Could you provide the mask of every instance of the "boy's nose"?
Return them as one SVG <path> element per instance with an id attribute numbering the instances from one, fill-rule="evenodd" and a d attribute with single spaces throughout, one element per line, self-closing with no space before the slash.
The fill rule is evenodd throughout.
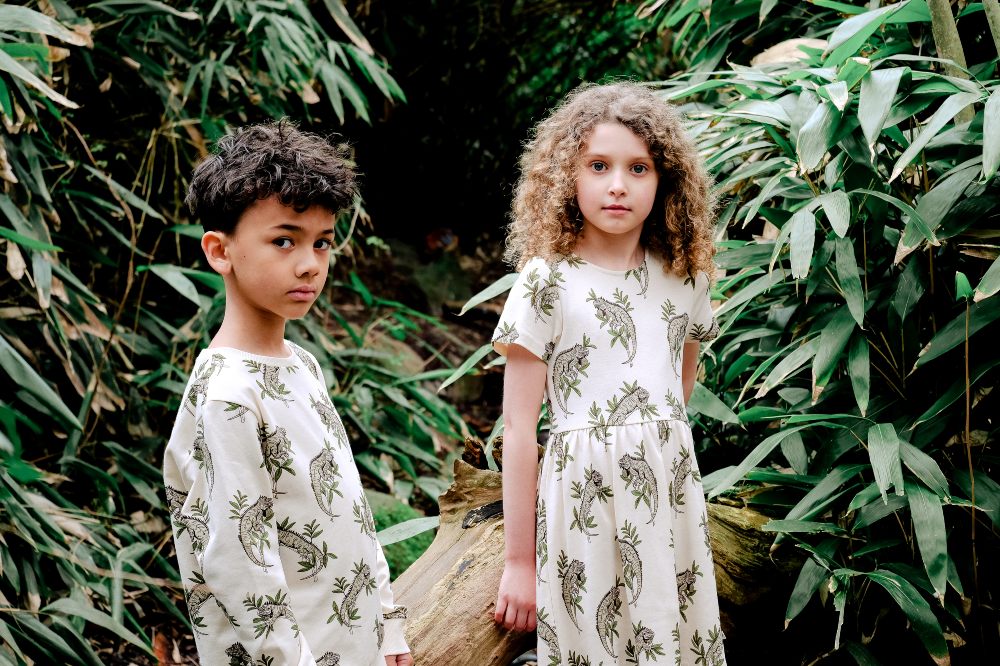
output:
<path id="1" fill-rule="evenodd" d="M 300 253 L 296 263 L 297 275 L 301 276 L 306 275 L 313 275 L 317 274 L 320 268 L 320 258 L 310 246 L 305 252 Z"/>

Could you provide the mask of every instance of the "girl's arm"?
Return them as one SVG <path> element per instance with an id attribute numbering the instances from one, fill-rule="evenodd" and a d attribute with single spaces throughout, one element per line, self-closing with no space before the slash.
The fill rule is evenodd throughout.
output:
<path id="1" fill-rule="evenodd" d="M 505 522 L 505 565 L 499 587 L 494 620 L 507 628 L 522 631 L 533 631 L 536 625 L 535 604 L 535 554 L 537 470 L 538 462 L 536 428 L 546 380 L 546 364 L 521 345 L 510 344 L 504 377 L 503 417 L 504 421 L 503 464 L 503 503 Z"/>
<path id="2" fill-rule="evenodd" d="M 694 342 L 685 342 L 683 350 L 682 369 L 682 383 L 684 398 L 684 405 L 688 404 L 695 382 L 697 374 L 698 360 L 700 349 L 700 343 L 696 341 Z"/>

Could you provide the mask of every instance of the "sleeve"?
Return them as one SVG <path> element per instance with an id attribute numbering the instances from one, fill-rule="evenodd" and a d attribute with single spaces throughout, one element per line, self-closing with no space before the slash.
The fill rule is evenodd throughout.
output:
<path id="1" fill-rule="evenodd" d="M 375 576 L 378 587 L 383 616 L 384 636 L 381 647 L 381 655 L 398 655 L 410 652 L 404 633 L 407 611 L 406 607 L 395 604 L 393 595 L 390 585 L 390 574 L 388 564 L 381 546 L 376 540 L 377 555 Z"/>
<path id="2" fill-rule="evenodd" d="M 557 266 L 548 265 L 540 258 L 535 257 L 528 262 L 518 277 L 509 293 L 499 322 L 492 336 L 492 344 L 499 354 L 507 356 L 509 344 L 518 344 L 543 360 L 547 360 L 547 352 L 558 339 L 562 327 L 561 296 L 565 288 L 562 284 L 564 280 Z"/>
<path id="3" fill-rule="evenodd" d="M 686 342 L 705 342 L 715 339 L 719 333 L 719 327 L 713 312 L 710 299 L 710 286 L 708 276 L 702 271 L 697 276 L 694 282 L 694 292 L 686 338 Z"/>
<path id="4" fill-rule="evenodd" d="M 278 552 L 279 540 L 272 512 L 273 491 L 271 478 L 265 468 L 258 435 L 258 421 L 254 411 L 243 405 L 210 399 L 200 408 L 202 429 L 196 448 L 203 447 L 201 458 L 207 465 L 206 513 L 209 532 L 202 563 L 204 583 L 228 617 L 239 644 L 256 659 L 266 654 L 277 664 L 315 666 L 315 659 L 297 625 L 289 600 L 289 589 Z"/>

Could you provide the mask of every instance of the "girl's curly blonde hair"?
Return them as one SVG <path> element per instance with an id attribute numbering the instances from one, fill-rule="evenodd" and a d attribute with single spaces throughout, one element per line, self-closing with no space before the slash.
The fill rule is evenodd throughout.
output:
<path id="1" fill-rule="evenodd" d="M 685 134 L 679 114 L 670 104 L 660 99 L 648 88 L 634 82 L 618 82 L 604 85 L 585 84 L 572 91 L 550 116 L 538 124 L 521 158 L 521 174 L 516 187 L 512 215 L 504 258 L 519 269 L 535 255 L 546 259 L 571 253 L 582 230 L 582 217 L 576 201 L 576 176 L 581 150 L 596 125 L 607 122 L 617 122 L 628 128 L 646 143 L 657 170 L 659 178 L 656 201 L 642 231 L 641 244 L 664 259 L 664 269 L 680 276 L 694 275 L 702 270 L 712 277 L 714 248 L 712 240 L 714 202 L 704 165 L 693 143 Z"/>

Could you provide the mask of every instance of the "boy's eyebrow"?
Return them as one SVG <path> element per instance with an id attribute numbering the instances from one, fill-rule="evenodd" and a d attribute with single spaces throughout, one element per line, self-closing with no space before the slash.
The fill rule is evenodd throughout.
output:
<path id="1" fill-rule="evenodd" d="M 288 223 L 277 225 L 271 228 L 278 230 L 282 230 L 294 232 L 300 232 L 304 230 L 302 226 L 297 225 Z M 335 230 L 331 227 L 324 229 L 319 233 L 324 234 L 333 234 Z"/>

